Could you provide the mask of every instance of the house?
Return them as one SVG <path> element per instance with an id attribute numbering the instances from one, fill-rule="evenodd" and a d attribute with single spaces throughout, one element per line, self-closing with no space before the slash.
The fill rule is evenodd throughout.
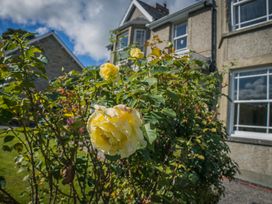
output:
<path id="1" fill-rule="evenodd" d="M 62 67 L 64 68 L 64 72 L 68 72 L 72 70 L 81 71 L 83 68 L 83 66 L 77 58 L 53 31 L 52 31 L 34 38 L 28 43 L 38 47 L 43 51 L 43 55 L 47 58 L 47 63 L 45 67 L 48 80 L 52 80 L 61 75 L 63 75 Z M 48 85 L 48 81 L 43 79 L 38 79 L 35 83 L 38 89 L 44 89 Z M 14 52 L 15 51 L 11 51 L 10 53 Z"/>
<path id="2" fill-rule="evenodd" d="M 154 35 L 158 35 L 163 41 L 172 41 L 176 53 L 181 55 L 193 52 L 192 56 L 208 61 L 212 72 L 216 68 L 224 73 L 222 93 L 229 96 L 230 100 L 226 97 L 222 97 L 219 102 L 219 117 L 225 124 L 229 133 L 228 142 L 231 152 L 231 156 L 238 164 L 242 174 L 236 176 L 243 180 L 269 187 L 272 187 L 272 108 L 272 55 L 272 0 L 200 0 L 190 6 L 170 14 L 165 5 L 150 6 L 139 0 L 132 0 L 130 5 L 119 27 L 115 30 L 117 38 L 112 47 L 111 62 L 118 63 L 126 58 L 128 46 L 135 44 L 143 50 L 146 55 L 151 51 L 144 49 L 144 42 Z"/>
<path id="3" fill-rule="evenodd" d="M 110 62 L 117 63 L 127 58 L 127 49 L 130 45 L 134 44 L 146 53 L 144 45 L 145 41 L 150 38 L 150 29 L 146 25 L 169 14 L 169 10 L 166 7 L 166 5 L 161 5 L 157 3 L 155 7 L 151 6 L 140 0 L 133 0 L 130 4 L 128 9 L 120 23 L 119 27 L 114 30 L 114 32 L 116 35 L 116 40 L 112 47 L 111 57 Z"/>
<path id="4" fill-rule="evenodd" d="M 272 0 L 226 0 L 228 1 L 217 0 L 217 66 L 219 70 L 226 72 L 223 83 L 228 85 L 221 91 L 230 97 L 231 101 L 224 97 L 220 100 L 219 116 L 226 124 L 229 134 L 229 145 L 231 152 L 231 156 L 239 165 L 241 173 L 240 178 L 248 181 L 270 187 L 272 187 L 272 108 L 271 104 L 272 92 L 272 10 Z"/>

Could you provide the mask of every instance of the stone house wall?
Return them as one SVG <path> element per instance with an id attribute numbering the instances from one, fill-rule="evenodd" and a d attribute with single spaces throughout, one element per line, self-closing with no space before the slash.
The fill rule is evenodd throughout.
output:
<path id="1" fill-rule="evenodd" d="M 217 21 L 217 42 L 218 46 L 217 57 L 217 65 L 220 71 L 225 73 L 224 76 L 222 93 L 228 95 L 229 95 L 231 86 L 230 81 L 230 75 L 231 71 L 239 69 L 238 70 L 268 66 L 272 67 L 272 23 L 271 21 L 239 30 L 235 31 L 229 31 L 229 10 L 227 7 L 226 1 L 217 0 L 218 17 Z M 228 143 L 231 151 L 231 156 L 239 165 L 241 173 L 238 177 L 252 182 L 267 186 L 272 187 L 272 143 L 268 141 L 254 140 L 246 139 L 246 140 L 237 138 L 233 140 L 230 136 L 230 142 Z M 219 114 L 220 112 L 219 118 L 224 121 L 227 127 L 229 126 L 229 106 L 230 102 L 226 97 L 222 97 L 220 101 Z"/>
<path id="2" fill-rule="evenodd" d="M 49 62 L 46 65 L 46 73 L 48 77 L 49 81 L 61 75 L 63 75 L 62 68 L 63 67 L 64 68 L 64 72 L 68 72 L 72 70 L 81 71 L 82 69 L 79 65 L 67 52 L 57 40 L 51 35 L 38 41 L 32 45 L 37 46 L 43 50 L 43 53 Z M 38 89 L 43 89 L 48 85 L 47 81 L 43 80 L 39 80 L 36 82 Z"/>

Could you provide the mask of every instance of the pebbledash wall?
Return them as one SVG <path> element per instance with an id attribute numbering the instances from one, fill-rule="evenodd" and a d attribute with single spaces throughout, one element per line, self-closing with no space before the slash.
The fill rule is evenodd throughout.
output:
<path id="1" fill-rule="evenodd" d="M 211 11 L 210 6 L 206 5 L 206 7 L 203 3 L 198 5 L 199 9 L 197 8 L 191 8 L 191 12 L 189 11 L 182 12 L 179 14 L 174 13 L 160 19 L 163 23 L 157 25 L 156 21 L 147 26 L 151 29 L 151 36 L 158 35 L 160 39 L 164 41 L 161 45 L 160 43 L 158 47 L 162 49 L 166 46 L 169 41 L 173 41 L 174 34 L 173 34 L 175 26 L 182 23 L 187 23 L 187 48 L 183 50 L 181 54 L 188 54 L 190 51 L 193 57 L 207 61 L 211 56 Z M 146 54 L 150 54 L 150 49 L 148 49 Z"/>
<path id="2" fill-rule="evenodd" d="M 272 138 L 271 134 L 262 133 L 257 135 L 253 132 L 245 131 L 241 131 L 240 134 L 235 134 L 233 125 L 238 116 L 233 112 L 234 94 L 234 90 L 237 84 L 234 84 L 233 79 L 236 73 L 243 73 L 243 71 L 256 71 L 268 68 L 272 68 L 272 20 L 253 25 L 243 28 L 234 30 L 231 26 L 231 14 L 232 10 L 231 5 L 231 1 L 227 1 L 217 0 L 217 66 L 220 71 L 225 72 L 223 83 L 222 93 L 227 95 L 232 99 L 230 100 L 223 96 L 220 101 L 219 114 L 220 112 L 219 118 L 225 122 L 229 132 L 229 142 L 228 142 L 231 152 L 231 157 L 238 163 L 241 173 L 241 174 L 236 177 L 265 186 L 272 187 Z"/>
<path id="3" fill-rule="evenodd" d="M 68 48 L 64 48 L 65 45 L 62 45 L 58 39 L 57 41 L 57 36 L 53 36 L 56 34 L 50 34 L 50 33 L 43 37 L 39 40 L 33 42 L 34 45 L 39 47 L 43 50 L 43 54 L 44 54 L 48 61 L 45 68 L 46 68 L 46 72 L 49 80 L 55 79 L 57 77 L 61 75 L 63 75 L 62 68 L 63 67 L 64 68 L 64 72 L 68 72 L 74 70 L 78 71 L 82 71 L 82 67 L 83 67 L 80 63 L 75 60 L 76 58 L 71 56 L 68 51 Z M 43 89 L 48 85 L 48 81 L 46 80 L 39 80 L 35 83 L 39 89 Z"/>

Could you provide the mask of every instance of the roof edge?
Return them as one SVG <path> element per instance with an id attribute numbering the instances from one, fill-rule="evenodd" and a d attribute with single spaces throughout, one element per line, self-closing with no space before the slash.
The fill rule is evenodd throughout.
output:
<path id="1" fill-rule="evenodd" d="M 65 44 L 57 35 L 53 30 L 52 32 L 50 32 L 53 37 L 57 40 L 66 51 L 75 61 L 80 67 L 81 68 L 83 69 L 84 67 L 83 65 L 75 55 Z"/>
<path id="2" fill-rule="evenodd" d="M 129 15 L 133 7 L 134 6 L 139 9 L 142 13 L 147 19 L 150 23 L 151 22 L 154 20 L 152 16 L 143 8 L 137 0 L 132 0 L 122 20 L 121 19 L 121 24 L 120 22 L 119 26 L 122 26 L 125 22 Z"/>
<path id="3" fill-rule="evenodd" d="M 189 6 L 184 8 L 185 9 L 178 10 L 178 11 L 163 17 L 148 24 L 146 26 L 151 29 L 151 30 L 160 26 L 168 22 L 172 22 L 173 21 L 180 16 L 184 15 L 188 15 L 189 13 L 200 9 L 205 7 L 205 6 L 209 5 L 210 1 L 211 0 L 202 0 L 198 2 Z"/>
<path id="4" fill-rule="evenodd" d="M 28 42 L 29 45 L 30 43 L 30 45 L 41 40 L 46 38 L 52 35 L 57 41 L 65 50 L 75 61 L 80 67 L 82 70 L 84 67 L 83 65 L 78 59 L 72 52 L 65 44 L 57 35 L 54 31 L 50 31 L 50 32 L 44 34 L 37 37 L 36 37 Z M 8 55 L 18 50 L 18 48 L 13 49 L 15 50 L 11 50 L 5 53 Z"/>

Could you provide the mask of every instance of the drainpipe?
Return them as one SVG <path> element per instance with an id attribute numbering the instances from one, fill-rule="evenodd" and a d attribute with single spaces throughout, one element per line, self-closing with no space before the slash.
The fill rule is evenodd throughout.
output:
<path id="1" fill-rule="evenodd" d="M 217 45 L 217 13 L 216 4 L 216 0 L 211 0 L 211 36 L 211 58 L 210 62 L 209 69 L 210 72 L 214 72 L 217 69 L 216 64 Z"/>

